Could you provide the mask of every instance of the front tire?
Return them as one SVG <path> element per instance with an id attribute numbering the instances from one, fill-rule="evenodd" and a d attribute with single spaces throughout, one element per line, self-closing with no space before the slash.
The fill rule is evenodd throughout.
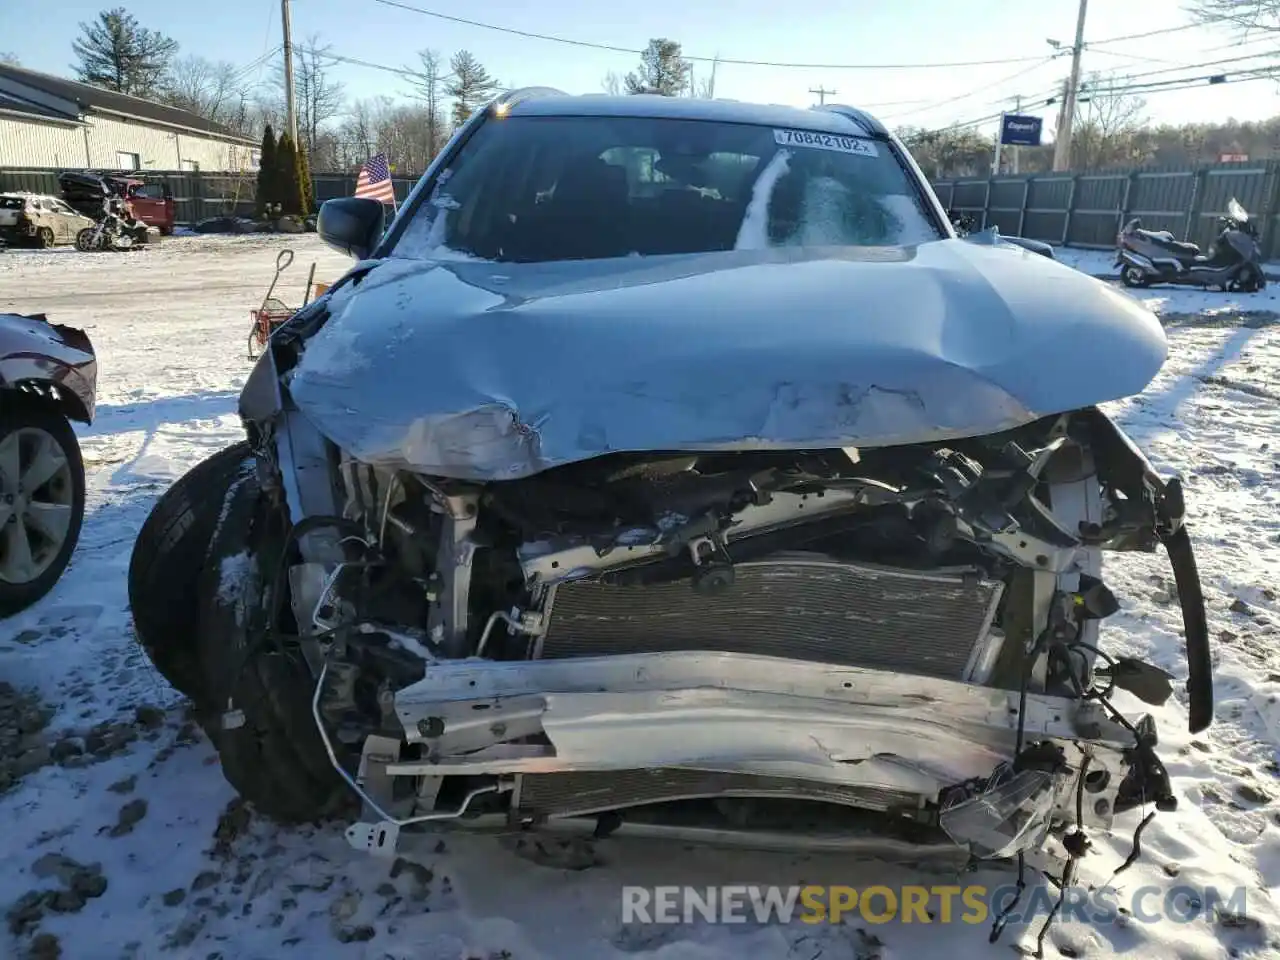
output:
<path id="1" fill-rule="evenodd" d="M 95 248 L 93 237 L 95 227 L 85 227 L 76 234 L 75 246 L 78 251 L 85 252 L 92 252 Z"/>
<path id="2" fill-rule="evenodd" d="M 64 416 L 40 402 L 8 391 L 0 394 L 0 617 L 10 616 L 33 605 L 50 592 L 65 571 L 77 545 L 85 510 L 85 474 L 80 449 L 73 429 Z"/>
<path id="3" fill-rule="evenodd" d="M 38 229 L 36 237 L 36 244 L 37 248 L 42 249 L 52 248 L 55 244 L 55 237 L 53 231 L 47 227 L 43 227 Z"/>
<path id="4" fill-rule="evenodd" d="M 136 637 L 155 666 L 175 688 L 202 706 L 210 699 L 203 683 L 195 635 L 197 628 L 198 581 L 224 504 L 235 484 L 247 482 L 256 467 L 250 444 L 242 441 L 207 458 L 174 482 L 156 503 L 137 535 L 128 570 L 128 594 Z"/>
<path id="5" fill-rule="evenodd" d="M 1149 283 L 1149 279 L 1145 273 L 1138 267 L 1131 265 L 1126 265 L 1121 269 L 1120 279 L 1125 286 L 1132 288 L 1145 288 Z"/>
<path id="6" fill-rule="evenodd" d="M 296 645 L 268 633 L 274 583 L 286 530 L 255 483 L 244 484 L 231 495 L 223 519 L 212 540 L 200 584 L 198 640 L 205 687 L 212 691 L 216 709 L 205 719 L 205 729 L 218 750 L 225 778 L 246 801 L 270 818 L 286 823 L 320 822 L 349 811 L 354 797 L 332 766 L 311 716 L 311 698 L 315 681 Z M 233 725 L 223 722 L 228 703 L 239 712 Z"/>

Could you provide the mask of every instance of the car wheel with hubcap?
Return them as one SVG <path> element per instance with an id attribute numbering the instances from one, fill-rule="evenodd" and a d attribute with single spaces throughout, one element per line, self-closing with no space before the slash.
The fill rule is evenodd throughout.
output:
<path id="1" fill-rule="evenodd" d="M 36 246 L 41 249 L 45 249 L 53 247 L 55 243 L 55 239 L 53 231 L 47 227 L 43 227 L 38 229 L 36 236 Z"/>
<path id="2" fill-rule="evenodd" d="M 51 590 L 66 568 L 77 543 L 83 519 L 85 500 L 84 466 L 74 431 L 63 416 L 34 402 L 6 393 L 0 419 L 0 616 L 9 616 L 35 603 Z"/>

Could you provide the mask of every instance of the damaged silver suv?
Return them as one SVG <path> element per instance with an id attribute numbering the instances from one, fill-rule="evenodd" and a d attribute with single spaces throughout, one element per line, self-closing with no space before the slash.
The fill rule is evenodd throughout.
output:
<path id="1" fill-rule="evenodd" d="M 1145 663 L 1109 655 L 1098 628 L 1119 606 L 1101 571 L 1104 552 L 1168 550 L 1186 623 L 1185 702 L 1192 732 L 1211 723 L 1212 685 L 1204 608 L 1178 480 L 1164 480 L 1097 404 L 1141 393 L 1166 360 L 1166 339 L 1154 315 L 1123 293 L 1046 257 L 959 240 L 919 169 L 896 138 L 865 112 L 838 106 L 809 110 L 659 97 L 570 96 L 538 88 L 501 96 L 457 132 L 386 230 L 378 202 L 347 197 L 323 205 L 319 234 L 358 261 L 332 289 L 277 330 L 240 397 L 247 440 L 198 466 L 162 498 L 137 541 L 129 583 L 138 635 L 156 664 L 201 707 L 228 780 L 262 812 L 292 821 L 352 813 L 351 844 L 389 853 L 402 830 L 447 821 L 458 828 L 636 833 L 758 845 L 940 847 L 1065 870 L 1112 817 L 1143 804 L 1175 804 L 1151 717 L 1120 714 L 1111 701 L 1119 689 L 1158 705 L 1175 693 L 1175 678 Z"/>

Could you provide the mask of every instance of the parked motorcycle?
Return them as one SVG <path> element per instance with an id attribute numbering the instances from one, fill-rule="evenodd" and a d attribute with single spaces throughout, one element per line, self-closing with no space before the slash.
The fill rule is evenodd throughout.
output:
<path id="1" fill-rule="evenodd" d="M 1206 256 L 1196 244 L 1177 241 L 1169 231 L 1142 230 L 1140 218 L 1131 218 L 1118 234 L 1115 265 L 1120 268 L 1120 279 L 1127 287 L 1144 287 L 1154 284 L 1171 284 L 1218 288 L 1224 291 L 1244 293 L 1256 292 L 1266 287 L 1257 227 L 1234 197 L 1228 204 L 1228 215 L 1219 219 L 1220 231 Z"/>
<path id="2" fill-rule="evenodd" d="M 76 236 L 75 247 L 82 252 L 124 250 L 132 248 L 146 242 L 147 227 L 133 217 L 126 202 L 117 197 L 108 201 L 105 214 L 94 226 L 82 229 Z"/>

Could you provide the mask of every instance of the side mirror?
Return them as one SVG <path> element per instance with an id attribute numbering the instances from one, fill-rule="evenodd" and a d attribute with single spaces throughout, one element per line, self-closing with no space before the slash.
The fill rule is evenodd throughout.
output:
<path id="1" fill-rule="evenodd" d="M 317 218 L 317 233 L 327 245 L 358 260 L 367 258 L 384 232 L 385 209 L 380 201 L 361 197 L 344 197 L 328 200 L 322 205 Z"/>

